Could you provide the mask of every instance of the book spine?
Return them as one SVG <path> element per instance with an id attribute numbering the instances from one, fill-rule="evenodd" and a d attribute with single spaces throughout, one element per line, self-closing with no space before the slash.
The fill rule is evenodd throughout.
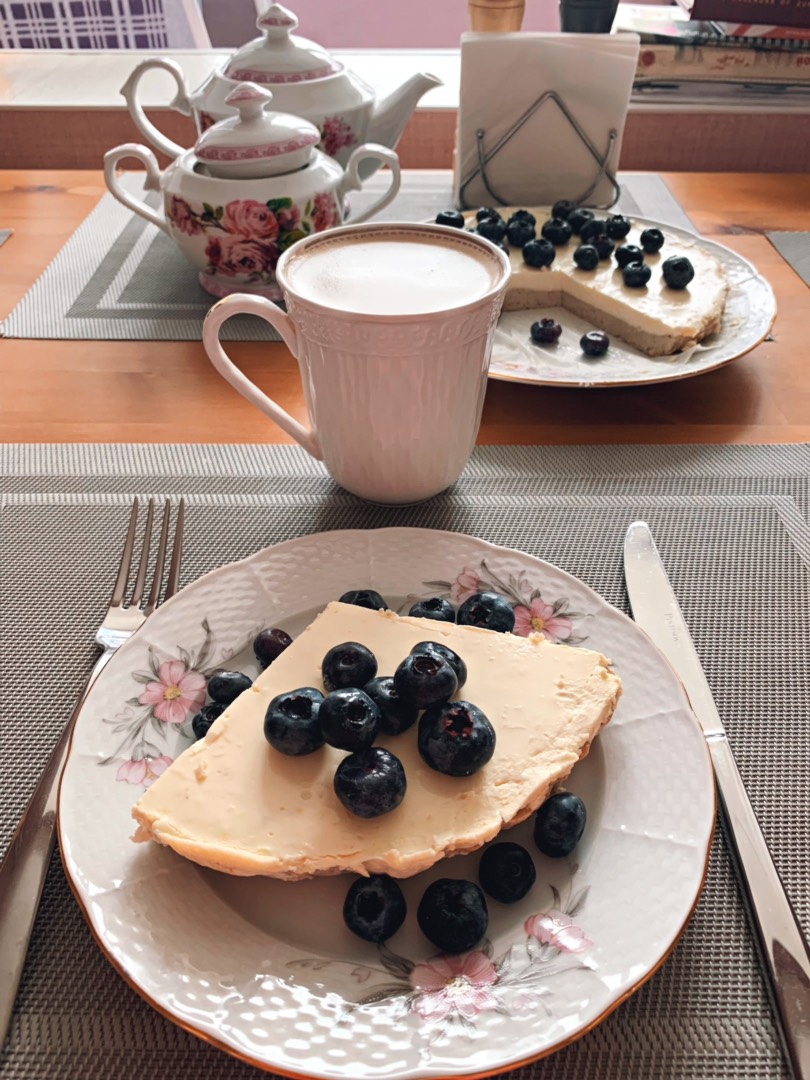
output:
<path id="1" fill-rule="evenodd" d="M 739 23 L 762 24 L 803 28 L 810 27 L 810 2 L 806 0 L 694 0 L 691 10 L 691 19 L 696 20 L 726 21 Z"/>
<path id="2" fill-rule="evenodd" d="M 804 52 L 748 49 L 737 46 L 725 48 L 714 46 L 708 48 L 684 45 L 643 45 L 639 53 L 635 81 L 662 81 L 678 79 L 719 81 L 728 80 L 782 84 L 797 83 L 810 83 L 810 53 Z"/>
<path id="3" fill-rule="evenodd" d="M 724 22 L 716 22 L 719 33 L 724 36 L 736 39 L 748 41 L 753 40 L 771 42 L 775 40 L 794 42 L 806 42 L 810 45 L 810 27 L 799 27 L 744 23 Z"/>

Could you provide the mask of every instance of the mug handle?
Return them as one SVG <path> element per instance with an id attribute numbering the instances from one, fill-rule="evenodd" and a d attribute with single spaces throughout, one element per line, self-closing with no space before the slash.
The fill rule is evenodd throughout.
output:
<path id="1" fill-rule="evenodd" d="M 120 183 L 116 171 L 117 166 L 120 161 L 127 158 L 135 158 L 143 164 L 146 170 L 146 177 L 144 184 L 144 191 L 161 191 L 161 173 L 155 156 L 148 148 L 138 144 L 124 144 L 105 153 L 104 158 L 104 177 L 109 190 L 118 201 L 168 234 L 168 225 L 164 215 L 156 211 L 145 202 L 123 188 Z"/>
<path id="2" fill-rule="evenodd" d="M 150 58 L 137 65 L 120 90 L 126 101 L 131 116 L 140 133 L 154 146 L 172 160 L 184 152 L 184 148 L 180 146 L 161 133 L 147 117 L 138 98 L 138 87 L 141 79 L 147 70 L 155 68 L 162 68 L 171 74 L 177 86 L 177 93 L 168 106 L 186 116 L 191 116 L 193 112 L 183 71 L 179 64 L 172 60 L 161 58 Z"/>
<path id="3" fill-rule="evenodd" d="M 361 213 L 351 215 L 343 224 L 357 224 L 367 220 L 380 210 L 391 203 L 399 191 L 401 179 L 399 160 L 397 154 L 392 150 L 379 144 L 369 143 L 357 148 L 351 155 L 348 161 L 344 178 L 340 186 L 340 200 L 342 201 L 348 191 L 361 191 L 363 184 L 359 174 L 361 162 L 371 158 L 389 166 L 391 174 L 391 183 L 383 195 Z"/>
<path id="4" fill-rule="evenodd" d="M 273 303 L 265 298 L 242 293 L 232 295 L 218 301 L 209 311 L 205 318 L 202 333 L 202 340 L 209 359 L 218 372 L 244 397 L 272 420 L 317 460 L 322 460 L 323 455 L 317 433 L 314 428 L 306 429 L 250 381 L 233 363 L 224 350 L 219 339 L 220 328 L 227 319 L 239 313 L 256 315 L 265 320 L 279 332 L 293 355 L 298 360 L 299 341 L 295 325 L 288 315 Z"/>

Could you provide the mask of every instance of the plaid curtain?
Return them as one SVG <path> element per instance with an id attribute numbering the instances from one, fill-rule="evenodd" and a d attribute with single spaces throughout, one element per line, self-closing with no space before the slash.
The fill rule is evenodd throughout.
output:
<path id="1" fill-rule="evenodd" d="M 182 0 L 0 0 L 0 48 L 65 49 L 135 49 L 205 47 L 210 45 L 201 15 L 195 3 L 188 4 Z"/>

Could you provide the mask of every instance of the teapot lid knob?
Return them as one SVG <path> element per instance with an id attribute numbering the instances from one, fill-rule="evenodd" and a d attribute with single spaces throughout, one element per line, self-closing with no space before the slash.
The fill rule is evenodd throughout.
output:
<path id="1" fill-rule="evenodd" d="M 241 120 L 250 120 L 259 117 L 273 98 L 272 92 L 259 85 L 249 82 L 241 82 L 226 96 L 225 103 L 232 106 L 239 112 Z"/>
<path id="2" fill-rule="evenodd" d="M 274 3 L 259 17 L 256 24 L 259 30 L 263 30 L 268 37 L 282 37 L 291 34 L 299 26 L 299 21 L 295 14 L 280 4 Z"/>

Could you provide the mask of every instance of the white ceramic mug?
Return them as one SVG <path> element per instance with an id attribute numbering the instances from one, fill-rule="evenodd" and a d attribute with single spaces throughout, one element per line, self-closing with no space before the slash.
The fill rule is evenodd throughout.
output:
<path id="1" fill-rule="evenodd" d="M 203 343 L 211 361 L 228 382 L 326 466 L 339 486 L 371 502 L 398 504 L 417 502 L 439 493 L 458 479 L 473 449 L 480 424 L 493 337 L 510 272 L 507 254 L 486 240 L 458 229 L 415 223 L 374 223 L 338 228 L 300 240 L 283 254 L 275 271 L 287 305 L 286 313 L 264 298 L 237 294 L 221 300 L 210 309 L 203 328 Z M 218 338 L 221 325 L 238 312 L 259 315 L 276 328 L 299 363 L 310 426 L 302 426 L 245 377 L 227 356 Z"/>

